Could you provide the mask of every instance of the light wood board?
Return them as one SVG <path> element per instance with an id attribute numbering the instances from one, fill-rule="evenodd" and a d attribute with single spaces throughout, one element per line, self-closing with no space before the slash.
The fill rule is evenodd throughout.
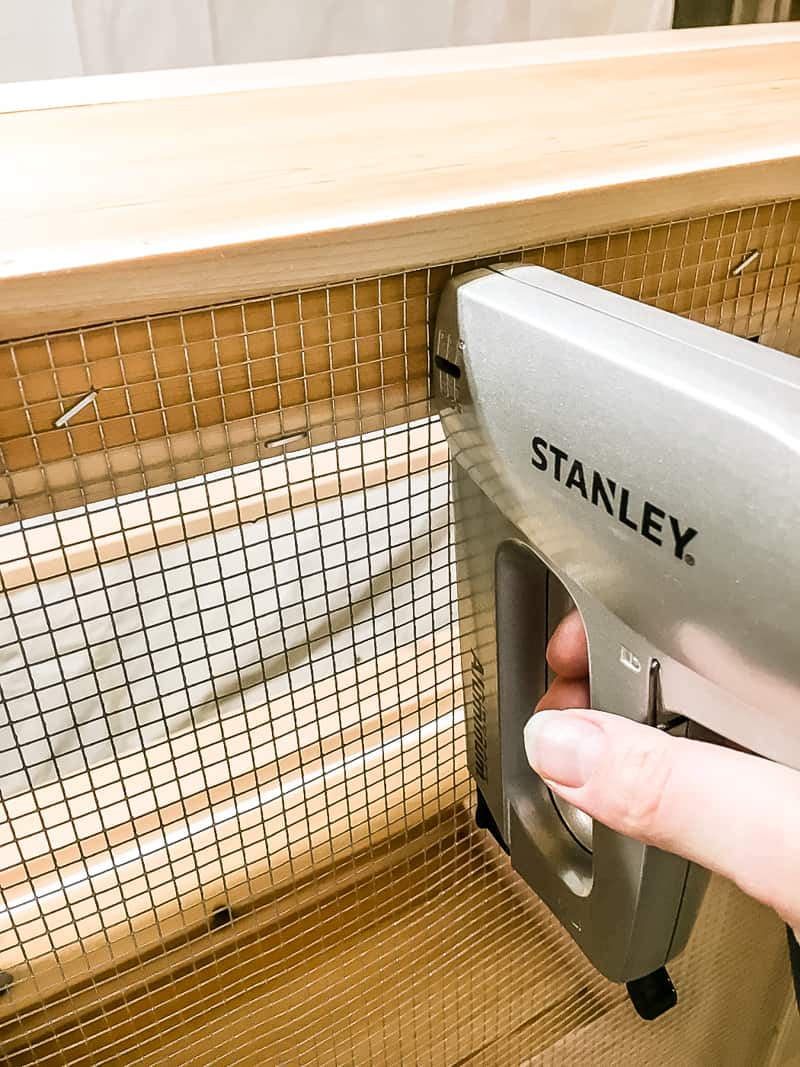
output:
<path id="1" fill-rule="evenodd" d="M 513 62 L 503 66 L 497 46 L 480 62 L 438 72 L 412 54 L 387 66 L 392 75 L 324 81 L 311 59 L 305 84 L 298 66 L 286 84 L 237 91 L 0 114 L 0 139 L 8 162 L 0 179 L 0 337 L 8 338 L 117 318 L 188 307 L 481 254 L 504 248 L 797 194 L 800 189 L 800 26 L 789 24 L 772 28 L 764 44 L 748 29 L 722 28 L 679 52 L 664 47 L 664 35 L 634 35 L 627 53 L 622 39 L 608 54 L 553 60 L 553 45 L 514 46 Z"/>

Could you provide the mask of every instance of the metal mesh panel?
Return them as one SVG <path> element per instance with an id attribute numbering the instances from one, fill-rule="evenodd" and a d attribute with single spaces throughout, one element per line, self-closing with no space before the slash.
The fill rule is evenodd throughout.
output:
<path id="1" fill-rule="evenodd" d="M 0 393 L 1 522 L 8 522 L 129 493 L 281 454 L 280 441 L 290 437 L 295 448 L 396 425 L 426 415 L 428 390 L 427 324 L 446 279 L 475 263 L 462 263 L 223 306 L 0 344 L 0 376 L 7 385 Z M 493 257 L 539 263 L 615 291 L 794 352 L 800 348 L 796 310 L 800 272 L 797 250 L 800 201 L 784 202 L 534 248 L 506 250 Z"/>
<path id="2" fill-rule="evenodd" d="M 0 727 L 0 871 L 0 1032 L 8 1063 L 365 1064 L 760 1063 L 787 988 L 782 928 L 776 919 L 720 881 L 713 884 L 689 948 L 674 969 L 682 1005 L 655 1025 L 636 1021 L 620 990 L 598 977 L 473 820 L 465 761 L 459 651 L 471 621 L 456 597 L 453 567 L 459 533 L 452 525 L 447 454 L 437 420 L 428 411 L 426 333 L 442 284 L 461 264 L 225 307 L 7 344 L 1 354 L 14 374 L 0 417 L 8 499 L 0 541 L 0 682 L 4 704 Z M 798 353 L 798 316 L 797 203 L 771 206 L 509 253 Z M 62 417 L 91 392 L 97 394 L 64 423 Z"/>

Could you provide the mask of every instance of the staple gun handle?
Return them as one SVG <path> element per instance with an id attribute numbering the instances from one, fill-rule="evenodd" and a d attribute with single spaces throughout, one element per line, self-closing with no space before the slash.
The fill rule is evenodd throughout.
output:
<path id="1" fill-rule="evenodd" d="M 691 925 L 696 895 L 685 899 L 690 870 L 689 862 L 594 823 L 555 799 L 544 781 L 528 766 L 521 737 L 537 694 L 543 688 L 548 606 L 559 583 L 525 540 L 509 539 L 498 545 L 495 568 L 499 712 L 503 790 L 507 808 L 507 838 L 514 867 L 554 911 L 593 963 L 611 980 L 630 982 L 658 970 L 682 947 Z M 648 710 L 648 664 L 625 645 L 623 628 L 602 606 L 591 600 L 581 603 L 579 590 L 570 589 L 586 626 L 589 645 L 591 706 L 644 721 Z M 634 663 L 619 663 L 628 651 Z"/>

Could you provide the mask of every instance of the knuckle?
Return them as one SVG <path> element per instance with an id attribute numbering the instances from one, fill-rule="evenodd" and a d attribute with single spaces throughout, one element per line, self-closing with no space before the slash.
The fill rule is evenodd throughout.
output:
<path id="1" fill-rule="evenodd" d="M 664 828 L 664 813 L 668 800 L 672 766 L 671 752 L 665 738 L 654 730 L 646 730 L 629 743 L 621 755 L 618 771 L 617 802 L 622 831 L 632 836 L 654 839 L 662 835 Z"/>

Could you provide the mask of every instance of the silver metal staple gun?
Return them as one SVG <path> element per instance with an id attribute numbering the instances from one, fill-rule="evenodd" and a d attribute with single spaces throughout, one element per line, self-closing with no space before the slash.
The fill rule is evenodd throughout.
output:
<path id="1" fill-rule="evenodd" d="M 685 945 L 704 886 L 704 873 L 681 859 L 613 832 L 553 796 L 526 763 L 522 730 L 547 682 L 545 647 L 550 630 L 572 600 L 582 616 L 589 642 L 591 706 L 689 736 L 696 724 L 769 758 L 800 768 L 800 664 L 796 636 L 800 583 L 796 561 L 800 504 L 794 472 L 800 457 L 800 365 L 787 355 L 537 267 L 497 266 L 451 280 L 442 297 L 434 337 L 434 388 L 454 463 L 454 492 L 470 770 L 478 786 L 485 819 L 493 823 L 517 870 L 546 902 L 597 968 L 615 981 L 645 982 Z M 638 1008 L 651 1018 L 667 1002 Z"/>

